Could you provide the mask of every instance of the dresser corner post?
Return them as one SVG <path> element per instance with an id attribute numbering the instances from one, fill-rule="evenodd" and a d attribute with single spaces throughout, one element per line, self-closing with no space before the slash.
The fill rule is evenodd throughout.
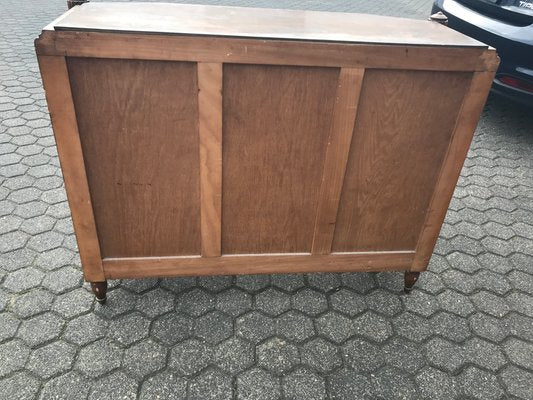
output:
<path id="1" fill-rule="evenodd" d="M 90 282 L 91 288 L 95 296 L 96 301 L 102 305 L 106 304 L 107 296 L 107 286 L 108 288 L 107 280 L 103 281 L 97 282 Z"/>
<path id="2" fill-rule="evenodd" d="M 420 271 L 405 271 L 404 276 L 404 292 L 408 294 L 412 291 L 414 285 L 417 281 L 420 275 Z"/>

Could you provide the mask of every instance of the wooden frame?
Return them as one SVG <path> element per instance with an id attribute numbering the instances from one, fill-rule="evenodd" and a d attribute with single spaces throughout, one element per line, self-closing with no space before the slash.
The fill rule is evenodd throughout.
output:
<path id="1" fill-rule="evenodd" d="M 498 63 L 495 51 L 482 46 L 445 47 L 437 46 L 308 41 L 226 37 L 180 36 L 159 34 L 100 32 L 56 30 L 49 26 L 36 41 L 36 47 L 82 261 L 85 279 L 92 282 L 102 282 L 109 278 L 135 278 L 159 276 L 333 271 L 337 272 L 391 270 L 422 272 L 427 266 Z M 201 249 L 197 255 L 154 255 L 136 256 L 103 254 L 88 180 L 77 118 L 85 110 L 75 109 L 67 60 L 72 58 L 93 59 L 192 62 L 196 67 L 198 91 L 198 136 L 200 232 Z M 225 65 L 261 65 L 336 68 L 338 74 L 327 139 L 311 233 L 312 241 L 305 250 L 244 254 L 224 254 L 223 247 L 223 165 L 225 77 Z M 378 249 L 366 244 L 356 251 L 339 251 L 343 244 L 334 244 L 341 203 L 346 208 L 347 174 L 354 157 L 354 146 L 363 145 L 360 131 L 357 144 L 352 140 L 357 128 L 362 93 L 370 100 L 373 88 L 365 85 L 367 71 L 414 71 L 457 74 L 457 88 L 463 82 L 469 82 L 468 90 L 456 100 L 445 96 L 444 101 L 460 100 L 459 112 L 452 119 L 454 126 L 441 161 L 435 161 L 439 173 L 434 187 L 422 188 L 431 196 L 416 243 L 412 248 Z"/>

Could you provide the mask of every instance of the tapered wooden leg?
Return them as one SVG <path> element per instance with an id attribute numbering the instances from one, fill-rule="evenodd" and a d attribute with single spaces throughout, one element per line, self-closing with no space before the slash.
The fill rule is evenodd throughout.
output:
<path id="1" fill-rule="evenodd" d="M 420 272 L 406 271 L 404 275 L 404 289 L 405 293 L 410 293 L 414 285 L 418 279 L 420 274 Z"/>
<path id="2" fill-rule="evenodd" d="M 107 297 L 106 298 L 107 286 L 107 281 L 102 281 L 104 282 L 91 282 L 91 287 L 97 301 L 98 302 L 103 305 L 106 301 Z"/>

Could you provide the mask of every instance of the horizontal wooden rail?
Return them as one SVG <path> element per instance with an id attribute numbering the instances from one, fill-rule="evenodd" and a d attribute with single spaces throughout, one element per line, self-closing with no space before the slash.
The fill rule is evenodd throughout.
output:
<path id="1" fill-rule="evenodd" d="M 313 66 L 334 67 L 457 71 L 496 70 L 498 63 L 496 51 L 481 48 L 477 49 L 458 47 L 422 46 L 310 42 L 291 40 L 266 40 L 213 37 L 200 37 L 105 33 L 95 32 L 44 31 L 36 42 L 36 50 L 38 54 L 49 55 L 60 55 L 70 57 L 88 57 L 201 62 Z"/>
<path id="2" fill-rule="evenodd" d="M 376 271 L 385 268 L 389 270 L 405 270 L 410 268 L 414 255 L 414 251 L 394 251 L 387 252 L 333 253 L 329 255 L 293 254 L 281 255 L 277 254 L 253 255 L 230 255 L 219 257 L 203 258 L 199 256 L 183 257 L 153 257 L 131 258 L 105 258 L 103 262 L 106 277 L 112 279 L 128 278 L 206 275 L 270 274 L 290 271 L 292 273 L 334 272 Z"/>

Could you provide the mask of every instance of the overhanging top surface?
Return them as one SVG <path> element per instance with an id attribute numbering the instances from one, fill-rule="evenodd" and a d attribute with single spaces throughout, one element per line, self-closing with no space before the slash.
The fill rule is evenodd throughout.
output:
<path id="1" fill-rule="evenodd" d="M 48 29 L 82 31 L 97 31 L 124 33 L 139 33 L 212 36 L 315 41 L 326 41 L 356 43 L 468 47 L 488 47 L 480 42 L 435 22 L 363 14 L 271 9 L 163 3 L 104 3 L 96 2 L 74 7 L 50 25 Z"/>

